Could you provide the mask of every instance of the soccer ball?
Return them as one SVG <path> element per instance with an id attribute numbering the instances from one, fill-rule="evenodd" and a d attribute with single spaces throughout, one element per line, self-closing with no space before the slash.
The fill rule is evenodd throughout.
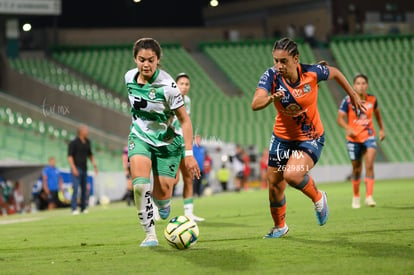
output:
<path id="1" fill-rule="evenodd" d="M 176 216 L 170 220 L 165 229 L 164 234 L 165 238 L 170 245 L 175 248 L 180 249 L 186 249 L 194 245 L 197 241 L 199 234 L 199 229 L 197 225 L 193 220 L 186 216 Z"/>

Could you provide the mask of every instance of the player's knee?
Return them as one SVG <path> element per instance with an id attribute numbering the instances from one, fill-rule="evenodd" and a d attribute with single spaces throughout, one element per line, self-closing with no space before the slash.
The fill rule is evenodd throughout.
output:
<path id="1" fill-rule="evenodd" d="M 150 191 L 150 180 L 149 178 L 141 177 L 137 177 L 133 179 L 133 191 L 135 195 L 140 195 L 146 192 Z"/>
<path id="2" fill-rule="evenodd" d="M 366 171 L 366 175 L 368 176 L 372 176 L 374 173 L 373 165 L 371 166 L 367 166 L 365 167 Z"/>
<path id="3" fill-rule="evenodd" d="M 300 184 L 301 183 L 303 179 L 303 175 L 296 173 L 298 172 L 289 171 L 285 171 L 284 174 L 284 178 L 288 183 L 288 184 L 292 186 L 296 186 Z"/>

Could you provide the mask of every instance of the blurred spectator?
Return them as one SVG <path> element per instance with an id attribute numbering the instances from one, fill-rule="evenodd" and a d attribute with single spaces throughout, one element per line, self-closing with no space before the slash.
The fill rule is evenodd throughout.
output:
<path id="1" fill-rule="evenodd" d="M 244 190 L 248 190 L 249 186 L 249 180 L 251 172 L 250 162 L 250 158 L 248 154 L 247 154 L 245 150 L 243 150 L 242 158 L 244 163 L 243 177 L 242 184 Z"/>
<path id="2" fill-rule="evenodd" d="M 48 209 L 51 210 L 57 207 L 61 207 L 62 206 L 58 195 L 59 191 L 63 191 L 63 180 L 59 170 L 55 164 L 55 159 L 52 155 L 49 159 L 49 164 L 43 169 L 42 174 L 43 189 L 48 201 Z"/>
<path id="3" fill-rule="evenodd" d="M 260 173 L 261 187 L 262 189 L 266 189 L 267 187 L 267 170 L 268 164 L 269 150 L 268 148 L 264 148 L 262 154 L 260 161 Z"/>
<path id="4" fill-rule="evenodd" d="M 25 207 L 24 203 L 24 199 L 21 187 L 21 182 L 19 181 L 15 181 L 13 189 L 13 194 L 15 206 L 16 212 L 21 213 L 23 212 Z"/>
<path id="5" fill-rule="evenodd" d="M 14 202 L 13 191 L 12 187 L 5 181 L 0 183 L 0 215 L 7 215 L 14 214 L 15 212 Z"/>
<path id="6" fill-rule="evenodd" d="M 88 194 L 87 173 L 87 159 L 89 158 L 94 168 L 95 174 L 99 173 L 98 172 L 94 157 L 92 153 L 91 144 L 88 138 L 88 127 L 85 125 L 81 125 L 78 129 L 78 136 L 69 143 L 68 150 L 68 161 L 70 165 L 72 176 L 73 191 L 71 203 L 72 214 L 75 215 L 79 214 L 77 207 L 78 203 L 77 198 L 79 185 L 81 189 L 81 198 L 80 205 L 82 213 L 87 213 L 87 198 Z"/>
<path id="7" fill-rule="evenodd" d="M 204 169 L 203 184 L 204 187 L 210 186 L 209 182 L 210 172 L 211 172 L 213 163 L 212 164 L 212 159 L 206 151 L 205 156 L 205 158 L 203 168 Z"/>
<path id="8" fill-rule="evenodd" d="M 42 173 L 39 178 L 36 181 L 33 186 L 32 193 L 32 203 L 34 203 L 35 204 L 31 207 L 31 211 L 34 211 L 47 209 L 48 205 L 48 201 L 47 196 L 43 188 L 43 184 Z"/>
<path id="9" fill-rule="evenodd" d="M 243 159 L 243 150 L 241 146 L 242 145 L 237 144 L 236 147 L 236 153 L 234 157 L 232 157 L 233 170 L 235 175 L 235 191 L 239 192 L 241 190 L 244 179 L 244 175 L 245 165 Z"/>
<path id="10" fill-rule="evenodd" d="M 314 47 L 316 46 L 315 33 L 315 28 L 314 24 L 310 23 L 309 23 L 304 26 L 304 36 L 305 42 L 310 43 L 308 44 L 312 47 Z"/>
<path id="11" fill-rule="evenodd" d="M 296 36 L 296 26 L 293 24 L 289 24 L 287 27 L 287 36 L 291 38 L 292 39 L 294 39 Z"/>
<path id="12" fill-rule="evenodd" d="M 133 207 L 134 205 L 134 199 L 133 186 L 130 168 L 130 164 L 128 156 L 128 146 L 125 146 L 123 150 L 123 157 L 122 155 L 123 166 L 127 182 L 127 186 L 125 196 L 124 194 L 123 200 L 126 200 L 128 206 L 132 205 Z"/>
<path id="13" fill-rule="evenodd" d="M 193 146 L 193 151 L 194 157 L 196 160 L 200 169 L 201 174 L 201 178 L 194 177 L 193 182 L 193 186 L 194 194 L 196 194 L 200 197 L 202 194 L 202 182 L 204 175 L 204 164 L 206 155 L 206 151 L 205 148 L 201 144 L 202 139 L 201 135 L 197 135 L 196 134 L 195 139 Z"/>
<path id="14" fill-rule="evenodd" d="M 230 179 L 231 173 L 231 172 L 227 167 L 225 163 L 223 163 L 221 167 L 217 172 L 217 178 L 221 186 L 223 191 L 227 191 L 228 187 L 229 186 L 227 186 Z"/>

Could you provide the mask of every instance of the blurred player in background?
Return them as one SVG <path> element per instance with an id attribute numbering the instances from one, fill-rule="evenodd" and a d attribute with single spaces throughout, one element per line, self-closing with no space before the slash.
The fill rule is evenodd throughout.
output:
<path id="1" fill-rule="evenodd" d="M 263 238 L 279 238 L 285 236 L 289 229 L 285 222 L 286 204 L 285 191 L 287 184 L 299 190 L 313 201 L 317 222 L 321 226 L 326 223 L 329 215 L 326 192 L 318 190 L 313 179 L 308 173 L 318 161 L 324 144 L 324 128 L 317 108 L 318 82 L 330 79 L 334 79 L 348 94 L 353 105 L 358 111 L 362 106 L 360 100 L 342 73 L 336 68 L 319 64 L 315 65 L 299 64 L 299 51 L 296 43 L 288 38 L 282 38 L 275 43 L 272 51 L 274 66 L 266 70 L 260 79 L 251 105 L 254 111 L 263 109 L 272 103 L 277 110 L 277 114 L 270 143 L 267 177 L 269 185 L 270 212 L 275 226 Z"/>
<path id="2" fill-rule="evenodd" d="M 139 219 L 146 236 L 140 245 L 145 247 L 158 246 L 158 241 L 155 230 L 154 211 L 151 196 L 159 209 L 159 213 L 162 219 L 167 219 L 170 213 L 171 200 L 173 187 L 182 156 L 182 150 L 184 149 L 185 165 L 191 175 L 200 176 L 200 170 L 194 157 L 192 149 L 193 131 L 191 121 L 185 109 L 182 95 L 173 78 L 166 72 L 158 68 L 161 56 L 161 47 L 157 41 L 151 38 L 141 38 L 134 43 L 133 50 L 133 57 L 137 67 L 128 71 L 125 75 L 125 80 L 131 106 L 132 122 L 129 135 L 128 148 L 135 203 Z M 182 128 L 182 136 L 176 133 L 171 121 L 176 115 Z M 150 181 L 151 171 L 152 169 L 154 179 L 152 193 Z M 184 142 L 185 148 L 181 147 Z"/>
<path id="3" fill-rule="evenodd" d="M 377 100 L 375 96 L 367 93 L 368 87 L 368 77 L 362 74 L 357 74 L 353 81 L 354 88 L 364 105 L 367 111 L 362 111 L 359 118 L 352 109 L 352 105 L 349 97 L 345 97 L 340 105 L 337 118 L 338 124 L 346 130 L 347 148 L 352 167 L 352 172 L 351 179 L 353 190 L 352 208 L 360 208 L 360 202 L 359 187 L 361 179 L 362 167 L 362 159 L 365 159 L 365 178 L 366 190 L 365 205 L 373 207 L 377 204 L 373 199 L 374 179 L 374 161 L 377 147 L 376 140 L 376 135 L 373 122 L 373 116 L 374 114 L 380 128 L 379 137 L 381 141 L 385 139 L 385 133 L 381 116 Z"/>
<path id="4" fill-rule="evenodd" d="M 268 148 L 264 148 L 262 152 L 261 158 L 260 161 L 260 173 L 261 189 L 266 189 L 267 187 L 267 172 L 268 164 L 269 150 Z"/>
<path id="5" fill-rule="evenodd" d="M 193 183 L 193 192 L 199 197 L 201 197 L 203 190 L 204 167 L 204 165 L 206 154 L 206 150 L 204 146 L 202 144 L 202 137 L 200 134 L 196 134 L 194 139 L 193 148 L 194 156 L 200 168 L 201 176 L 200 178 L 194 178 Z"/>
<path id="6" fill-rule="evenodd" d="M 196 222 L 204 221 L 206 219 L 196 216 L 193 212 L 194 208 L 193 189 L 193 177 L 190 173 L 185 166 L 185 159 L 184 150 L 181 158 L 179 170 L 176 176 L 176 184 L 178 183 L 181 171 L 183 178 L 184 187 L 183 188 L 184 210 L 184 214 Z M 188 94 L 191 85 L 189 75 L 183 72 L 177 75 L 175 80 L 180 91 L 183 97 L 185 109 L 189 116 L 191 113 L 191 100 Z M 182 135 L 182 129 L 180 124 L 177 118 L 175 117 L 173 123 L 174 128 L 175 126 L 176 132 L 180 135 Z M 182 146 L 185 146 L 184 142 Z"/>
<path id="7" fill-rule="evenodd" d="M 133 189 L 132 180 L 130 170 L 130 165 L 128 157 L 128 146 L 125 146 L 123 150 L 122 160 L 123 164 L 123 166 L 127 182 L 127 188 L 124 198 L 126 201 L 128 206 L 130 206 L 134 200 Z"/>
<path id="8" fill-rule="evenodd" d="M 245 166 L 243 156 L 244 150 L 240 144 L 236 144 L 236 152 L 234 156 L 232 158 L 232 164 L 234 175 L 235 192 L 240 192 L 244 182 L 244 178 Z"/>

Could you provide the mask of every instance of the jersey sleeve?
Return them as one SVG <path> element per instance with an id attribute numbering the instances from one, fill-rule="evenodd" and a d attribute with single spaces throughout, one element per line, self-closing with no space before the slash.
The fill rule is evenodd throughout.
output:
<path id="1" fill-rule="evenodd" d="M 124 79 L 125 77 L 125 82 L 126 84 L 131 83 L 133 83 L 133 80 L 137 73 L 138 73 L 138 69 L 137 68 L 133 68 L 135 69 L 132 69 L 125 73 Z"/>
<path id="2" fill-rule="evenodd" d="M 329 69 L 327 66 L 318 64 L 313 66 L 313 70 L 317 75 L 317 82 L 324 81 L 328 79 L 330 74 Z"/>
<path id="3" fill-rule="evenodd" d="M 93 155 L 92 150 L 92 145 L 90 141 L 91 140 L 87 140 L 88 146 L 88 152 L 87 153 L 88 157 L 91 157 Z"/>
<path id="4" fill-rule="evenodd" d="M 165 86 L 165 88 L 164 88 L 166 100 L 171 110 L 174 110 L 179 108 L 184 105 L 184 101 L 181 93 L 174 82 L 172 82 L 171 86 Z"/>
<path id="5" fill-rule="evenodd" d="M 345 97 L 342 101 L 340 105 L 339 110 L 344 112 L 347 113 L 348 113 L 348 97 Z"/>
<path id="6" fill-rule="evenodd" d="M 257 88 L 260 88 L 266 90 L 269 95 L 270 95 L 273 84 L 274 77 L 276 73 L 276 71 L 274 68 L 270 68 L 264 72 L 260 78 L 259 82 L 258 83 Z"/>
<path id="7" fill-rule="evenodd" d="M 72 141 L 69 143 L 68 150 L 68 157 L 71 156 L 73 157 L 74 155 L 74 149 L 75 151 L 74 145 L 74 141 Z"/>

